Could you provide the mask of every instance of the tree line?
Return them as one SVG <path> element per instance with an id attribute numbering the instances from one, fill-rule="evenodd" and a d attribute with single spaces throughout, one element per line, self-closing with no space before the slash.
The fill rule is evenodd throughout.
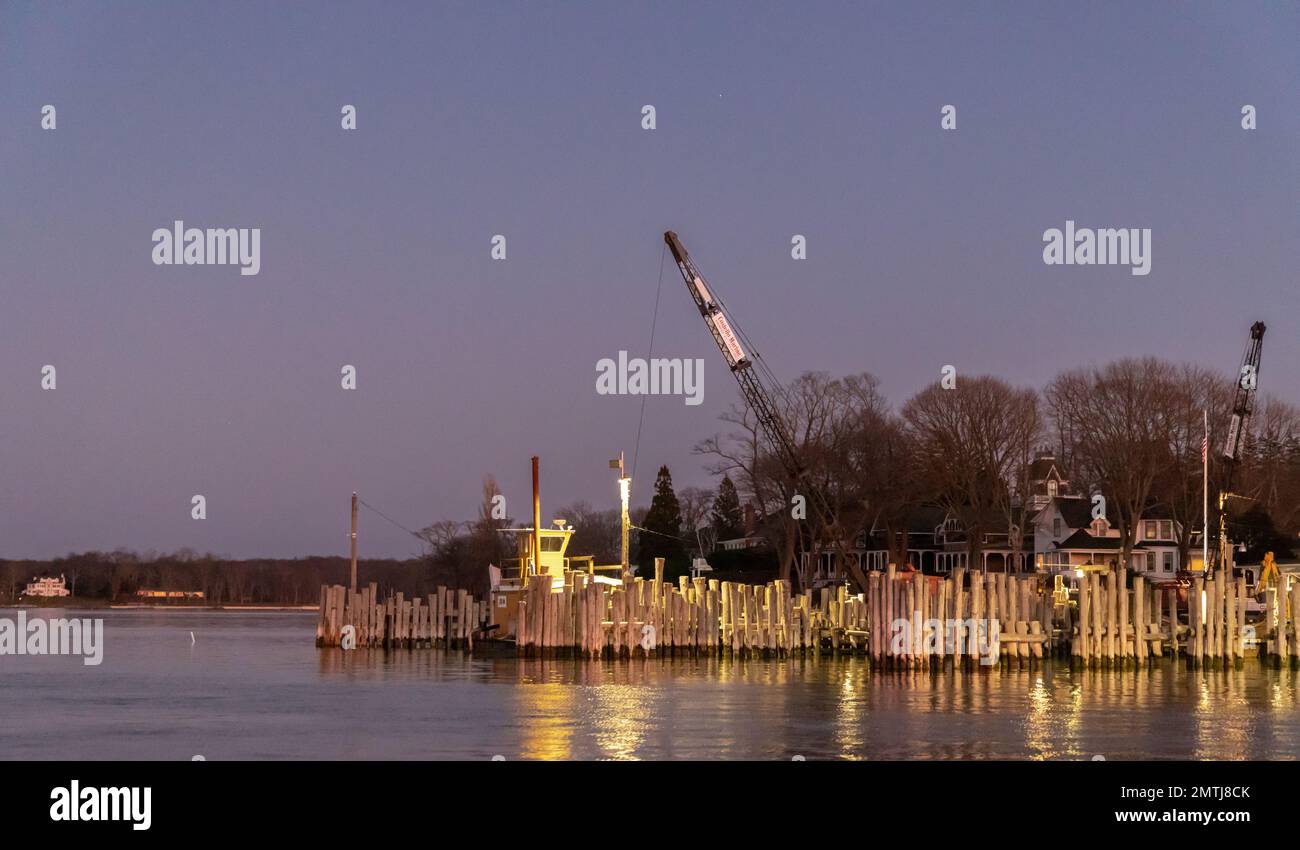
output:
<path id="1" fill-rule="evenodd" d="M 806 581 L 800 553 L 828 546 L 828 529 L 815 527 L 816 512 L 791 509 L 813 486 L 821 493 L 834 534 L 849 542 L 868 530 L 880 535 L 893 562 L 906 563 L 909 525 L 922 508 L 939 507 L 964 528 L 968 558 L 977 564 L 989 536 L 1005 535 L 1014 552 L 1030 519 L 1030 466 L 1042 446 L 1050 447 L 1077 493 L 1103 496 L 1122 538 L 1121 563 L 1129 563 L 1142 514 L 1158 506 L 1178 524 L 1183 564 L 1202 521 L 1201 458 L 1204 412 L 1208 412 L 1212 542 L 1217 536 L 1214 499 L 1227 480 L 1222 454 L 1236 388 L 1231 379 L 1197 366 L 1143 357 L 1065 371 L 1043 388 L 1018 387 L 994 376 L 962 377 L 924 387 L 896 409 L 884 397 L 875 376 L 865 373 L 836 378 L 820 372 L 808 372 L 778 392 L 777 407 L 791 430 L 805 475 L 797 482 L 766 449 L 760 425 L 741 401 L 722 415 L 728 429 L 694 445 L 719 486 L 675 489 L 667 466 L 659 469 L 650 506 L 632 509 L 631 560 L 640 575 L 651 574 L 655 558 L 664 557 L 670 581 L 689 569 L 691 556 L 706 555 L 715 566 L 725 561 L 716 543 L 754 533 L 768 544 L 782 578 Z M 127 600 L 139 589 L 200 590 L 211 604 L 311 605 L 323 583 L 347 583 L 349 562 L 341 557 L 236 560 L 182 549 L 175 553 L 85 552 L 47 561 L 0 561 L 0 598 L 13 601 L 31 576 L 64 574 L 78 597 Z M 1229 537 L 1247 546 L 1247 562 L 1273 550 L 1279 558 L 1293 557 L 1300 530 L 1300 407 L 1265 395 L 1256 404 L 1231 487 Z M 466 589 L 481 597 L 488 591 L 487 563 L 500 565 L 517 556 L 502 530 L 513 526 L 512 518 L 497 515 L 498 484 L 487 476 L 477 517 L 469 521 L 437 521 L 418 531 L 424 552 L 411 559 L 362 559 L 359 580 L 410 594 L 427 594 L 439 585 Z M 598 565 L 619 563 L 620 512 L 577 501 L 554 513 L 575 527 L 569 553 L 594 555 Z M 753 529 L 747 527 L 743 504 L 754 509 Z"/>
<path id="2" fill-rule="evenodd" d="M 1014 550 L 1030 520 L 1030 467 L 1040 448 L 1050 447 L 1078 493 L 1102 495 L 1122 539 L 1121 563 L 1129 563 L 1142 514 L 1158 506 L 1179 523 L 1184 564 L 1201 521 L 1203 411 L 1208 411 L 1212 548 L 1217 537 L 1214 501 L 1226 478 L 1222 454 L 1236 388 L 1232 379 L 1193 365 L 1142 357 L 1065 371 L 1043 388 L 1018 387 L 992 375 L 962 377 L 924 387 L 895 410 L 880 392 L 878 379 L 866 373 L 837 378 L 819 372 L 807 373 L 780 391 L 776 404 L 792 431 L 806 474 L 796 482 L 766 449 L 758 421 L 741 402 L 721 417 L 731 430 L 702 440 L 695 448 L 715 474 L 732 476 L 763 518 L 762 533 L 777 552 L 782 576 L 804 578 L 797 553 L 827 545 L 826 529 L 813 529 L 790 509 L 800 491 L 818 488 L 828 509 L 828 522 L 845 541 L 872 529 L 885 539 L 891 561 L 905 564 L 909 521 L 922 506 L 937 506 L 956 518 L 965 531 L 969 562 L 978 563 L 988 536 L 1006 534 Z M 1257 403 L 1232 484 L 1230 539 L 1246 542 L 1255 558 L 1267 547 L 1288 558 L 1300 530 L 1300 408 L 1267 395 Z"/>

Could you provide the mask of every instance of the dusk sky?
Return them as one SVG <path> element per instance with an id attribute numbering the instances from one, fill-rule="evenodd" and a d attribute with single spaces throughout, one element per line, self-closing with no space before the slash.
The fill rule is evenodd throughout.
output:
<path id="1" fill-rule="evenodd" d="M 320 3 L 6 3 L 0 4 L 0 558 L 51 557 L 79 549 L 192 549 L 239 557 L 346 554 L 351 490 L 409 528 L 475 515 L 484 474 L 495 475 L 517 520 L 529 515 L 529 455 L 541 455 L 544 521 L 576 498 L 615 508 L 618 495 L 607 459 L 634 451 L 641 397 L 596 395 L 596 362 L 623 349 L 646 355 L 666 228 L 675 230 L 779 377 L 871 371 L 896 405 L 954 364 L 960 376 L 987 373 L 1039 389 L 1063 368 L 1149 354 L 1235 372 L 1253 320 L 1268 322 L 1259 389 L 1300 404 L 1300 5 L 1145 3 L 388 3 L 378 9 Z M 739 395 L 669 257 L 665 263 L 654 355 L 705 359 L 703 405 L 668 396 L 648 398 L 633 502 L 648 504 L 655 468 L 668 463 L 678 487 L 713 484 L 693 448 Z M 150 234 L 181 219 L 190 227 L 261 227 L 260 274 L 243 277 L 235 266 L 154 265 Z M 1042 233 L 1070 219 L 1082 227 L 1151 228 L 1151 274 L 1135 277 L 1126 266 L 1045 266 Z M 361 556 L 409 556 L 419 543 L 373 514 L 362 513 Z M 207 520 L 190 519 L 191 495 L 207 496 Z M 356 105 L 358 130 L 340 128 L 342 105 Z M 791 235 L 806 235 L 808 259 L 791 259 Z M 358 389 L 340 388 L 342 365 L 358 367 Z M 507 260 L 490 258 L 492 235 L 507 236 Z M 1241 129 L 1242 105 L 1256 106 L 1258 130 Z M 939 128 L 944 104 L 957 107 L 957 130 Z M 42 365 L 57 366 L 57 389 L 41 389 Z M 57 107 L 57 129 L 40 128 L 44 104 Z M 641 129 L 644 104 L 656 106 L 656 130 Z"/>

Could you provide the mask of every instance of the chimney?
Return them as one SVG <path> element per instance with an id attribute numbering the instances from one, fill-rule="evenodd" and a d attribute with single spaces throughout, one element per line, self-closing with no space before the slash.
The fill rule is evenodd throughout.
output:
<path id="1" fill-rule="evenodd" d="M 744 532 L 745 536 L 750 536 L 754 535 L 757 529 L 756 518 L 752 503 L 746 502 L 744 509 Z"/>

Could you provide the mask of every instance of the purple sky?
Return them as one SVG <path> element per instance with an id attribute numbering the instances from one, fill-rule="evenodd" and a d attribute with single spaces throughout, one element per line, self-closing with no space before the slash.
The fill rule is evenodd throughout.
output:
<path id="1" fill-rule="evenodd" d="M 82 549 L 190 547 L 235 556 L 344 553 L 351 490 L 408 526 L 473 515 L 483 474 L 495 474 L 517 518 L 528 513 L 529 455 L 542 456 L 544 514 L 578 498 L 613 507 L 617 496 L 607 459 L 634 448 L 640 398 L 595 395 L 596 361 L 647 346 L 664 230 L 674 228 L 779 375 L 872 371 L 899 404 L 947 365 L 1040 387 L 1062 368 L 1129 355 L 1156 355 L 1234 370 L 1253 319 L 1268 321 L 1260 389 L 1300 403 L 1300 215 L 1300 8 L 1294 4 L 588 4 L 374 4 L 5 3 L 0 9 L 0 557 L 46 557 Z M 648 503 L 654 468 L 669 463 L 679 487 L 710 482 L 692 448 L 737 393 L 669 259 L 659 314 L 656 355 L 705 358 L 704 404 L 649 398 L 634 501 Z M 1045 267 L 1040 236 L 1069 219 L 1083 226 L 1152 228 L 1152 273 L 1136 278 L 1124 267 Z M 150 233 L 178 218 L 195 227 L 261 227 L 261 274 L 243 278 L 233 266 L 153 266 Z M 362 514 L 362 555 L 408 555 L 416 542 L 372 514 Z M 342 104 L 358 106 L 358 131 L 339 129 Z M 339 388 L 342 364 L 358 366 L 359 390 Z M 957 105 L 958 130 L 939 130 L 942 105 Z M 208 520 L 190 520 L 190 496 L 207 496 Z M 491 261 L 489 239 L 507 235 L 508 260 Z M 793 233 L 808 237 L 808 260 L 789 258 Z M 40 367 L 57 365 L 58 389 L 40 390 Z M 1257 106 L 1259 130 L 1240 129 L 1240 108 Z M 640 129 L 641 105 L 657 106 L 657 130 Z M 40 108 L 57 106 L 58 129 L 40 130 Z"/>

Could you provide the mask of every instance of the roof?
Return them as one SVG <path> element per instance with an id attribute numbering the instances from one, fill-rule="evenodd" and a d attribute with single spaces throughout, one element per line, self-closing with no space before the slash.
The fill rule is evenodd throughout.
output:
<path id="1" fill-rule="evenodd" d="M 1141 520 L 1170 520 L 1174 519 L 1172 511 L 1168 505 L 1161 503 L 1151 503 L 1142 513 Z"/>
<path id="2" fill-rule="evenodd" d="M 944 520 L 947 512 L 943 507 L 934 505 L 921 505 L 910 511 L 907 520 L 907 530 L 912 533 L 931 534 Z"/>
<path id="3" fill-rule="evenodd" d="M 1077 529 L 1089 527 L 1094 522 L 1092 514 L 1093 507 L 1091 499 L 1081 496 L 1076 497 L 1058 497 L 1052 500 L 1051 504 L 1056 506 L 1068 527 Z M 1109 504 L 1106 515 L 1107 522 L 1113 527 L 1118 525 L 1118 517 Z"/>
<path id="4" fill-rule="evenodd" d="M 1032 462 L 1029 469 L 1029 478 L 1032 480 L 1046 480 L 1051 472 L 1055 469 L 1057 479 L 1064 480 L 1064 476 L 1056 462 L 1054 455 L 1046 454 L 1048 455 L 1041 455 Z"/>
<path id="5" fill-rule="evenodd" d="M 1108 550 L 1119 551 L 1123 544 L 1123 539 L 1119 537 L 1095 537 L 1085 529 L 1079 529 L 1057 545 L 1056 550 L 1073 549 L 1094 551 L 1099 550 Z M 1147 548 L 1145 543 L 1139 542 L 1133 546 L 1134 550 Z"/>

